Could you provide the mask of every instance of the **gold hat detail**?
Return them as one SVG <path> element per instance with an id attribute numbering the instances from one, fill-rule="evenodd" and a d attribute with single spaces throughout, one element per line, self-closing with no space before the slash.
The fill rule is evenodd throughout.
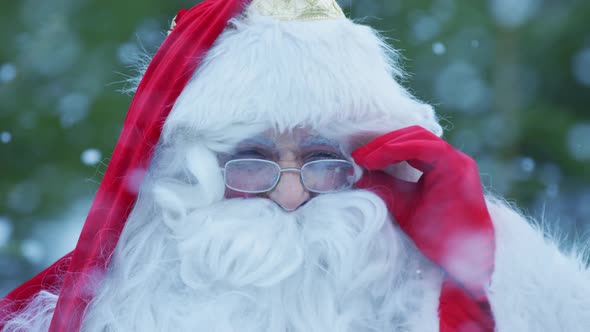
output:
<path id="1" fill-rule="evenodd" d="M 268 16 L 281 20 L 287 21 L 292 20 L 317 20 L 343 18 L 345 17 L 344 13 L 335 0 L 253 0 L 250 6 L 258 11 L 261 15 Z"/>

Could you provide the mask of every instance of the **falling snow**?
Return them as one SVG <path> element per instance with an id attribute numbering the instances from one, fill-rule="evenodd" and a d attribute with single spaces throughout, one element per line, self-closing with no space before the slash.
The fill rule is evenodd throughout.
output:
<path id="1" fill-rule="evenodd" d="M 16 78 L 17 74 L 17 70 L 15 65 L 10 63 L 7 63 L 0 66 L 0 83 L 7 83 L 12 81 Z"/>
<path id="2" fill-rule="evenodd" d="M 490 0 L 491 12 L 499 25 L 510 28 L 514 28 L 524 24 L 533 17 L 540 4 L 540 0 Z"/>
<path id="3" fill-rule="evenodd" d="M 22 241 L 20 249 L 24 257 L 30 262 L 34 264 L 40 263 L 43 260 L 45 248 L 39 241 L 31 239 Z"/>
<path id="4" fill-rule="evenodd" d="M 562 229 L 587 232 L 590 212 L 588 184 L 581 175 L 590 160 L 590 119 L 586 98 L 590 82 L 590 37 L 587 26 L 570 19 L 579 9 L 590 8 L 587 1 L 492 0 L 481 2 L 450 0 L 432 0 L 419 3 L 370 0 L 339 0 L 349 17 L 375 27 L 388 43 L 400 50 L 401 63 L 410 75 L 405 83 L 422 99 L 433 105 L 446 130 L 444 138 L 478 161 L 484 184 L 495 192 L 514 198 L 533 215 L 559 221 Z M 129 101 L 116 93 L 124 87 L 119 83 L 135 73 L 130 69 L 143 54 L 153 54 L 165 36 L 171 17 L 130 13 L 117 22 L 115 17 L 97 34 L 95 19 L 108 12 L 87 13 L 85 6 L 100 4 L 95 0 L 67 0 L 51 1 L 23 0 L 0 6 L 0 10 L 7 11 L 6 24 L 14 27 L 14 33 L 3 35 L 3 44 L 7 46 L 0 63 L 0 161 L 3 167 L 0 209 L 0 248 L 10 247 L 19 261 L 25 259 L 39 270 L 72 246 L 91 201 L 86 195 L 94 193 L 119 133 Z M 139 168 L 127 181 L 128 189 L 136 192 L 146 171 Z M 23 271 L 10 265 L 6 271 L 15 271 L 9 278 L 24 279 Z M 171 0 L 171 7 L 183 8 L 187 1 Z M 518 193 L 524 188 L 532 188 L 533 194 Z M 52 239 L 61 236 L 58 246 Z M 137 5 L 142 1 L 130 0 Z"/>
<path id="5" fill-rule="evenodd" d="M 0 142 L 4 144 L 10 143 L 12 139 L 12 135 L 10 132 L 4 131 L 0 133 Z"/>
<path id="6" fill-rule="evenodd" d="M 441 55 L 445 53 L 446 51 L 446 47 L 443 43 L 439 42 L 437 42 L 432 45 L 432 47 L 433 53 L 437 55 Z"/>
<path id="7" fill-rule="evenodd" d="M 89 166 L 94 166 L 98 164 L 101 160 L 102 156 L 100 150 L 92 148 L 93 149 L 88 149 L 82 152 L 81 157 L 80 157 L 83 164 Z"/>

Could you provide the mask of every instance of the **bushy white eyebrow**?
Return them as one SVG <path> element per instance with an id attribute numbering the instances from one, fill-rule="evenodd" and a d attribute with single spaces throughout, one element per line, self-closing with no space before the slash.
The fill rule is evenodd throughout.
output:
<path id="1" fill-rule="evenodd" d="M 337 151 L 343 153 L 343 149 L 341 144 L 337 141 L 323 136 L 317 135 L 312 135 L 304 138 L 302 142 L 298 144 L 298 147 L 302 149 L 307 149 L 312 148 L 318 146 L 330 147 Z M 248 146 L 253 145 L 265 148 L 269 150 L 277 150 L 278 148 L 276 142 L 273 138 L 263 135 L 256 136 L 246 139 L 239 143 L 237 149 L 241 146 Z"/>
<path id="2" fill-rule="evenodd" d="M 300 145 L 300 147 L 302 147 L 306 148 L 314 146 L 319 145 L 329 146 L 339 150 L 341 149 L 341 145 L 336 141 L 325 137 L 323 136 L 308 136 Z"/>
<path id="3" fill-rule="evenodd" d="M 261 136 L 257 136 L 246 139 L 239 143 L 239 145 L 246 145 L 250 144 L 255 145 L 260 145 L 268 147 L 270 149 L 275 149 L 276 147 L 276 142 L 268 136 L 264 136 L 260 135 Z"/>

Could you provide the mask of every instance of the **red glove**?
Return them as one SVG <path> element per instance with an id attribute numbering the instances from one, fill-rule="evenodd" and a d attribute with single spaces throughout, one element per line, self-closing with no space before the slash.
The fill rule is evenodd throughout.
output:
<path id="1" fill-rule="evenodd" d="M 365 146 L 353 151 L 352 156 L 358 165 L 369 170 L 355 186 L 372 191 L 383 199 L 391 213 L 402 229 L 415 243 L 418 248 L 424 255 L 447 271 L 451 277 L 465 288 L 471 297 L 478 302 L 487 302 L 485 289 L 489 283 L 493 269 L 495 244 L 493 225 L 486 206 L 477 166 L 472 159 L 422 127 L 412 126 L 380 136 Z M 404 160 L 423 173 L 417 183 L 397 179 L 379 170 Z"/>

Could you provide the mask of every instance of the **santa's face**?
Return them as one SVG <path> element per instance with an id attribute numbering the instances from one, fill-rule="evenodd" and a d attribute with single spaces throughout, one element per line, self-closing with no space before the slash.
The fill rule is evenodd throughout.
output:
<path id="1" fill-rule="evenodd" d="M 408 312 L 415 311 L 415 304 L 422 296 L 423 281 L 407 271 L 424 270 L 408 249 L 409 245 L 391 222 L 384 203 L 374 194 L 352 188 L 354 169 L 347 157 L 347 142 L 328 139 L 309 128 L 277 133 L 267 131 L 239 142 L 227 156 L 217 155 L 198 146 L 170 146 L 171 151 L 159 153 L 150 178 L 143 187 L 137 204 L 120 239 L 110 267 L 85 316 L 84 331 L 172 330 L 243 331 L 328 331 L 339 325 L 341 331 L 392 331 L 407 323 Z M 228 171 L 228 162 L 257 160 L 274 166 L 268 168 L 270 177 L 255 165 Z M 219 166 L 225 169 L 225 186 L 234 187 L 222 197 L 224 185 Z M 325 165 L 309 172 L 310 163 Z"/>
<path id="2" fill-rule="evenodd" d="M 294 211 L 317 195 L 346 190 L 352 186 L 354 178 L 354 166 L 346 157 L 343 149 L 344 143 L 337 140 L 328 138 L 309 128 L 299 128 L 281 133 L 271 130 L 245 140 L 239 143 L 231 154 L 224 154 L 219 156 L 220 164 L 224 166 L 224 178 L 226 187 L 225 198 L 234 198 L 263 197 L 271 200 L 280 206 L 284 211 Z"/>

